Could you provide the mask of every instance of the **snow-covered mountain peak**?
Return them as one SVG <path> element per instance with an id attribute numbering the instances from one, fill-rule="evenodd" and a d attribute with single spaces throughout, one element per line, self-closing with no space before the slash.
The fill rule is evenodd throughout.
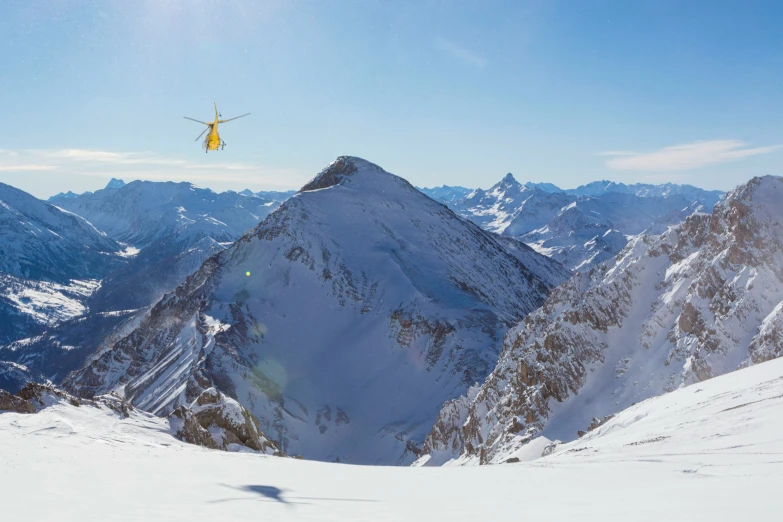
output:
<path id="1" fill-rule="evenodd" d="M 164 415 L 212 385 L 239 402 L 257 416 L 265 433 L 279 442 L 284 451 L 318 459 L 360 462 L 410 462 L 442 403 L 485 377 L 497 358 L 504 331 L 542 303 L 550 288 L 569 276 L 562 266 L 509 239 L 504 240 L 459 217 L 412 187 L 408 182 L 360 158 L 341 157 L 325 169 L 292 198 L 227 249 L 207 260 L 183 285 L 160 301 L 133 332 L 114 344 L 68 382 L 81 393 L 116 390 L 142 408 Z"/>
<path id="2" fill-rule="evenodd" d="M 767 175 L 762 177 L 754 177 L 747 183 L 738 187 L 729 193 L 724 200 L 718 203 L 719 207 L 730 209 L 733 204 L 740 203 L 748 207 L 756 219 L 763 221 L 772 219 L 779 220 L 783 217 L 783 177 Z"/>
<path id="3" fill-rule="evenodd" d="M 340 156 L 300 189 L 300 192 L 305 192 L 327 188 L 339 184 L 344 180 L 351 177 L 358 172 L 364 175 L 378 175 L 378 174 L 395 177 L 382 169 L 381 167 L 361 158 L 349 156 Z"/>
<path id="4" fill-rule="evenodd" d="M 516 184 L 514 185 L 519 185 L 519 183 L 514 177 L 512 173 L 508 173 L 502 178 L 501 183 L 507 185 Z"/>
<path id="5" fill-rule="evenodd" d="M 495 193 L 502 192 L 507 193 L 510 191 L 516 192 L 520 190 L 524 190 L 523 185 L 518 182 L 511 173 L 508 173 L 497 183 L 489 189 L 488 193 Z"/>
<path id="6" fill-rule="evenodd" d="M 111 179 L 105 188 L 108 189 L 118 189 L 124 187 L 126 184 L 122 179 L 112 178 Z"/>

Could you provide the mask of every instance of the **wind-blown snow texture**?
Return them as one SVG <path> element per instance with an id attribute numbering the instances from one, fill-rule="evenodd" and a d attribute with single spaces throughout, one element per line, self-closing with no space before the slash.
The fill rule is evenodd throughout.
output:
<path id="1" fill-rule="evenodd" d="M 615 256 L 626 244 L 631 236 L 643 233 L 660 233 L 669 225 L 680 223 L 695 210 L 710 210 L 723 194 L 717 191 L 707 191 L 686 185 L 628 185 L 609 182 L 596 182 L 574 189 L 564 191 L 551 184 L 541 183 L 520 184 L 509 174 L 488 190 L 478 189 L 460 198 L 454 196 L 461 187 L 444 187 L 437 189 L 422 189 L 436 199 L 448 205 L 459 214 L 494 232 L 519 239 L 538 251 L 555 259 L 568 268 L 583 271 Z"/>
<path id="2" fill-rule="evenodd" d="M 660 236 L 641 236 L 633 240 L 613 261 L 576 276 L 552 292 L 544 305 L 505 335 L 504 350 L 494 371 L 481 386 L 445 405 L 423 449 L 433 456 L 428 462 L 435 465 L 457 457 L 462 462 L 498 462 L 536 436 L 543 435 L 551 439 L 570 440 L 593 422 L 649 397 L 783 355 L 783 177 L 756 178 L 731 192 L 709 215 L 698 212 Z"/>
<path id="3" fill-rule="evenodd" d="M 425 196 L 403 180 L 364 160 L 342 156 L 236 244 L 209 259 L 185 284 L 159 302 L 137 329 L 102 353 L 67 383 L 81 394 L 102 394 L 114 389 L 145 410 L 164 415 L 211 386 L 236 399 L 260 420 L 262 431 L 278 442 L 284 452 L 317 459 L 373 463 L 403 463 L 412 461 L 441 404 L 465 391 L 468 385 L 485 377 L 496 362 L 504 331 L 542 303 L 551 287 L 570 276 L 561 266 L 518 243 L 507 244 Z"/>
<path id="4" fill-rule="evenodd" d="M 783 360 L 774 360 L 639 403 L 574 443 L 557 446 L 548 456 L 527 462 L 488 467 L 410 468 L 353 466 L 203 449 L 173 439 L 167 421 L 135 410 L 125 419 L 109 408 L 59 402 L 35 414 L 0 413 L 0 456 L 4 473 L 0 474 L 3 519 L 19 522 L 50 520 L 82 522 L 113 520 L 137 521 L 252 520 L 389 521 L 438 520 L 461 521 L 526 519 L 570 522 L 577 520 L 588 522 L 688 520 L 773 522 L 779 520 L 783 502 L 779 489 L 783 476 Z"/>

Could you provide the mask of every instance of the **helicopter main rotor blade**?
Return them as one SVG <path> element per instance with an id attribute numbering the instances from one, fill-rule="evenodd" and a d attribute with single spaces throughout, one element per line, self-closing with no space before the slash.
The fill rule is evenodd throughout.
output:
<path id="1" fill-rule="evenodd" d="M 205 125 L 209 125 L 211 124 L 198 120 L 197 120 L 193 118 L 187 117 L 183 117 L 183 118 L 200 123 Z"/>
<path id="2" fill-rule="evenodd" d="M 247 113 L 233 118 L 232 118 L 224 120 L 219 120 L 219 123 L 224 123 L 237 119 L 250 115 L 252 113 Z"/>
<path id="3" fill-rule="evenodd" d="M 193 141 L 199 141 L 199 139 L 204 135 L 202 134 L 206 133 L 209 128 L 205 128 L 203 132 Z"/>

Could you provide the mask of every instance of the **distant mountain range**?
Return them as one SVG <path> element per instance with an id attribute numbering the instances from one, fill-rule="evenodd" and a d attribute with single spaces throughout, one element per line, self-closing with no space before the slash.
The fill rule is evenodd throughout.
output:
<path id="1" fill-rule="evenodd" d="M 667 226 L 679 223 L 696 210 L 709 212 L 724 193 L 717 191 L 708 191 L 687 185 L 666 184 L 662 185 L 633 184 L 628 185 L 606 181 L 598 181 L 573 189 L 563 190 L 550 183 L 520 183 L 509 173 L 502 180 L 487 190 L 477 189 L 464 194 L 468 189 L 447 186 L 421 190 L 487 230 L 519 239 L 538 251 L 555 259 L 568 268 L 576 270 L 586 270 L 615 256 L 625 245 L 630 237 L 645 232 L 662 232 Z"/>
<path id="2" fill-rule="evenodd" d="M 0 319 L 8 318 L 9 327 L 0 328 L 0 357 L 23 363 L 55 380 L 78 367 L 120 323 L 129 321 L 182 282 L 210 256 L 223 249 L 279 206 L 282 200 L 230 192 L 218 193 L 186 183 L 134 181 L 128 184 L 113 178 L 105 188 L 94 192 L 60 194 L 44 202 L 6 185 L 0 185 L 1 217 L 7 225 L 0 230 L 0 252 L 4 253 L 0 266 L 0 286 L 4 291 L 0 303 Z"/>

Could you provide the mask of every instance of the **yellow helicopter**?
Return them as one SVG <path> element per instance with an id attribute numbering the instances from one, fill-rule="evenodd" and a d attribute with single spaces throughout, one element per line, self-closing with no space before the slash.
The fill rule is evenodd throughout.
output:
<path id="1" fill-rule="evenodd" d="M 205 132 L 209 131 L 203 142 L 205 153 L 211 150 L 223 149 L 226 144 L 220 137 L 218 131 L 218 124 L 227 122 L 246 116 L 250 115 L 250 113 L 224 120 L 219 118 L 222 116 L 219 113 L 215 103 L 214 102 L 215 112 L 215 121 L 208 123 L 188 117 L 183 118 L 190 120 L 206 125 L 208 128 L 203 131 L 196 139 L 197 142 Z"/>

